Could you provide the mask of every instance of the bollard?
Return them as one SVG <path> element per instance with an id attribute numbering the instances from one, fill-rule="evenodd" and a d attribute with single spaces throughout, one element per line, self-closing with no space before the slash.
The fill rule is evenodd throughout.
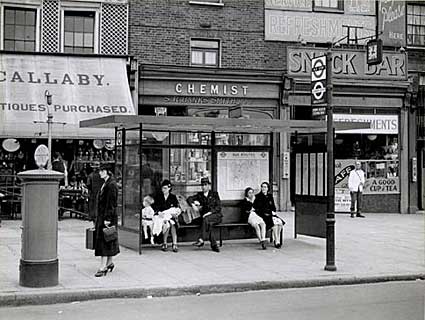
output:
<path id="1" fill-rule="evenodd" d="M 46 287 L 58 285 L 58 264 L 59 264 L 57 252 L 58 228 L 58 210 L 59 180 L 63 178 L 63 173 L 42 169 L 32 170 L 19 173 L 18 176 L 23 182 L 22 215 L 22 241 L 20 267 L 19 284 L 26 287 Z"/>

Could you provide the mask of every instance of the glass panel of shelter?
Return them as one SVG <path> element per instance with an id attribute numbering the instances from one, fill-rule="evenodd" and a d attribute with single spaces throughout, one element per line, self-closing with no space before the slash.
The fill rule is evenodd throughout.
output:
<path id="1" fill-rule="evenodd" d="M 154 196 L 161 191 L 161 182 L 165 179 L 169 179 L 173 186 L 172 193 L 187 197 L 199 191 L 200 179 L 207 176 L 213 181 L 212 153 L 215 148 L 212 144 L 213 133 L 197 132 L 142 131 L 142 141 L 139 141 L 140 132 L 138 128 L 129 130 L 122 129 L 118 130 L 116 139 L 117 143 L 117 161 L 116 172 L 122 170 L 123 207 L 122 224 L 125 228 L 138 229 L 140 221 L 137 215 L 142 205 L 143 198 L 148 195 Z M 270 147 L 270 134 L 239 134 L 246 143 L 247 148 Z M 120 152 L 120 143 L 121 139 L 123 143 L 122 152 Z M 237 134 L 225 134 L 229 137 L 233 137 Z M 222 134 L 215 134 L 216 140 Z"/>

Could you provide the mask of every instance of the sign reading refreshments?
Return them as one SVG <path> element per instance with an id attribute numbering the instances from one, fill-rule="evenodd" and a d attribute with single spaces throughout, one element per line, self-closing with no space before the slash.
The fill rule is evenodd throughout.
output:
<path id="1" fill-rule="evenodd" d="M 370 128 L 366 129 L 359 129 L 336 131 L 338 133 L 344 133 L 348 134 L 350 133 L 373 134 L 393 134 L 397 135 L 399 131 L 398 124 L 398 115 L 378 115 L 356 114 L 340 114 L 334 113 L 333 118 L 335 122 L 370 122 Z"/>
<path id="2" fill-rule="evenodd" d="M 384 46 L 391 46 L 400 47 L 406 45 L 406 1 L 386 0 L 379 1 L 378 26 L 379 31 L 383 34 L 379 36 L 383 41 Z"/>
<path id="3" fill-rule="evenodd" d="M 347 31 L 344 25 L 364 27 L 358 30 L 358 38 L 363 38 L 374 35 L 376 19 L 372 16 L 352 15 L 347 14 L 341 15 L 337 15 L 330 13 L 325 13 L 315 12 L 314 14 L 307 12 L 271 10 L 265 9 L 265 40 L 292 42 L 299 42 L 303 40 L 312 43 L 326 43 L 335 39 L 340 39 L 346 36 Z M 360 40 L 358 44 L 365 44 L 366 40 Z"/>
<path id="4" fill-rule="evenodd" d="M 113 130 L 101 129 L 79 128 L 79 121 L 87 119 L 117 114 L 135 114 L 130 93 L 126 72 L 126 62 L 124 58 L 39 55 L 0 54 L 0 136 L 26 137 L 47 136 L 47 125 L 33 123 L 46 121 L 49 107 L 53 117 L 53 121 L 65 123 L 64 125 L 52 125 L 52 137 L 113 137 Z M 51 106 L 46 105 L 45 90 L 52 94 L 52 102 Z"/>
<path id="5" fill-rule="evenodd" d="M 366 60 L 366 52 L 363 50 L 359 51 L 355 50 L 338 50 L 334 49 L 332 53 L 333 59 L 332 63 L 333 71 L 333 77 L 338 78 L 363 79 L 390 80 L 407 80 L 406 63 L 406 58 L 404 54 L 393 52 L 384 52 L 382 63 L 375 65 L 367 65 Z M 324 54 L 324 50 L 312 48 L 302 48 L 288 47 L 287 51 L 288 63 L 288 74 L 295 77 L 309 77 L 311 72 L 311 60 L 315 57 L 320 56 Z"/>

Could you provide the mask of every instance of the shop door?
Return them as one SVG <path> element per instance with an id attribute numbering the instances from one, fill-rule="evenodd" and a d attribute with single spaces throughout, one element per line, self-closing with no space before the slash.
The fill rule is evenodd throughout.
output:
<path id="1" fill-rule="evenodd" d="M 295 172 L 294 184 L 295 220 L 295 238 L 298 234 L 316 237 L 326 238 L 326 223 L 327 203 L 328 199 L 327 194 L 327 157 L 326 148 L 323 135 L 305 135 L 296 137 L 297 142 L 293 146 L 292 164 Z"/>

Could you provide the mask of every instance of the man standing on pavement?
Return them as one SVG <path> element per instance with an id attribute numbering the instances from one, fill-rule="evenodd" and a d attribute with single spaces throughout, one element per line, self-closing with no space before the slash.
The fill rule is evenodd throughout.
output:
<path id="1" fill-rule="evenodd" d="M 220 252 L 219 248 L 215 239 L 213 230 L 213 226 L 220 223 L 222 221 L 221 204 L 218 192 L 211 191 L 211 183 L 209 178 L 205 177 L 201 179 L 201 185 L 202 191 L 197 193 L 196 195 L 192 196 L 187 199 L 188 204 L 192 206 L 195 211 L 199 209 L 202 221 L 201 225 L 200 234 L 197 242 L 192 245 L 199 247 L 204 246 L 204 239 L 208 239 L 211 245 L 211 249 L 215 252 Z"/>
<path id="2" fill-rule="evenodd" d="M 363 189 L 365 182 L 365 174 L 361 167 L 361 161 L 356 161 L 355 165 L 355 169 L 351 171 L 349 176 L 348 185 L 350 191 L 351 201 L 351 205 L 350 210 L 351 214 L 351 218 L 354 218 L 355 207 L 357 201 L 357 212 L 356 216 L 359 217 L 364 218 L 365 216 L 361 214 L 362 206 L 362 195 Z"/>

